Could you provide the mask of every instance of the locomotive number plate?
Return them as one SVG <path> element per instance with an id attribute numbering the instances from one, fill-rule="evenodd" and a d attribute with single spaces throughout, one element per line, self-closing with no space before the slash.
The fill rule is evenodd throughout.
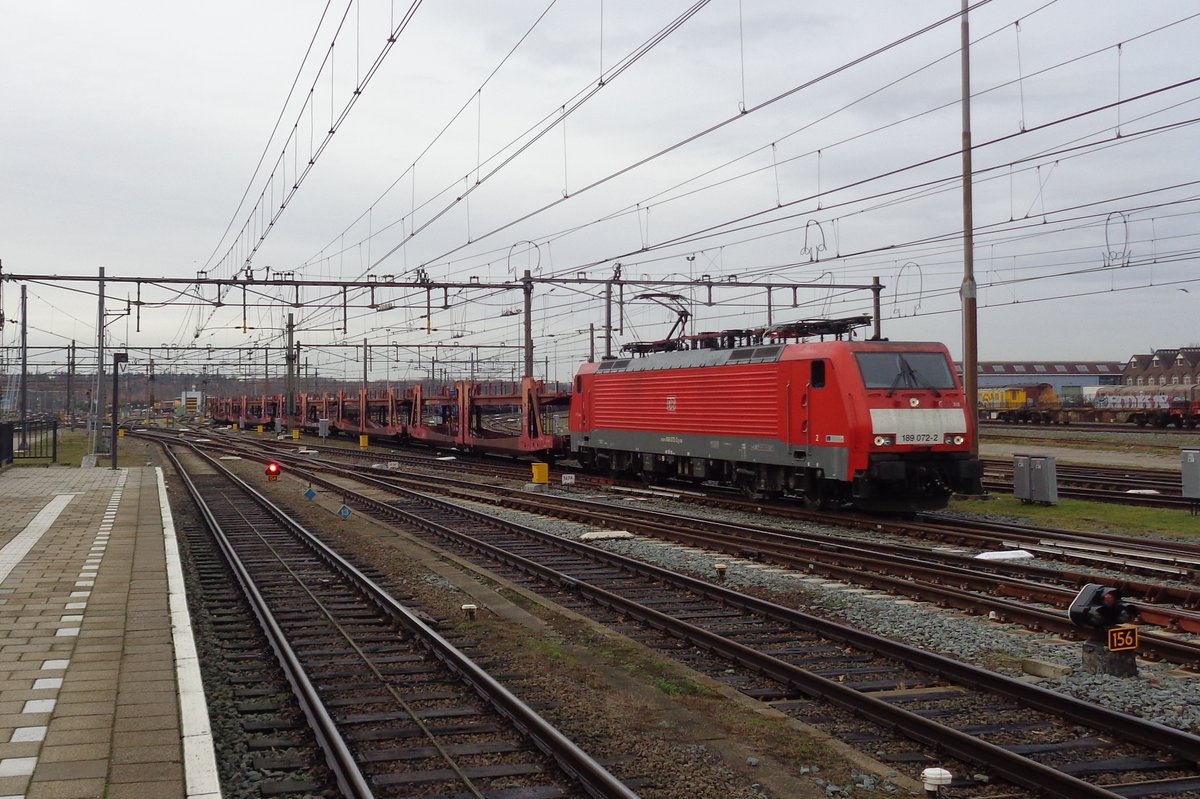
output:
<path id="1" fill-rule="evenodd" d="M 898 443 L 903 444 L 934 444 L 941 443 L 941 435 L 934 433 L 902 433 L 898 435 Z"/>
<path id="2" fill-rule="evenodd" d="M 1138 628 L 1134 626 L 1117 626 L 1107 630 L 1107 649 L 1114 652 L 1132 650 L 1137 649 L 1139 644 L 1138 635 Z"/>

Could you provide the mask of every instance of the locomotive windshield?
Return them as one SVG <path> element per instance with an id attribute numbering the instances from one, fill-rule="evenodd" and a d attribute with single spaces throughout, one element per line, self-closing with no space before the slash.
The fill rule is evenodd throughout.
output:
<path id="1" fill-rule="evenodd" d="M 951 371 L 949 361 L 943 353 L 933 352 L 862 352 L 855 354 L 867 389 L 884 389 L 891 391 L 902 389 L 922 389 L 935 391 L 955 388 L 954 376 Z"/>

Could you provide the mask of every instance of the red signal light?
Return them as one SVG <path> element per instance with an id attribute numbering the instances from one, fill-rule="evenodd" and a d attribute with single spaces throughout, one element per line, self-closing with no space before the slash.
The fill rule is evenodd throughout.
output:
<path id="1" fill-rule="evenodd" d="M 276 481 L 281 471 L 280 465 L 276 462 L 268 462 L 264 471 L 267 476 L 269 481 Z"/>

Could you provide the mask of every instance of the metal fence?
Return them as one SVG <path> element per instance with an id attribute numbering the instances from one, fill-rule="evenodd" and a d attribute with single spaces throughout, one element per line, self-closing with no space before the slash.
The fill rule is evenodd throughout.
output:
<path id="1" fill-rule="evenodd" d="M 0 465 L 11 464 L 14 460 L 31 459 L 48 459 L 52 462 L 57 462 L 58 448 L 58 430 L 59 424 L 57 420 L 32 421 L 0 423 Z"/>

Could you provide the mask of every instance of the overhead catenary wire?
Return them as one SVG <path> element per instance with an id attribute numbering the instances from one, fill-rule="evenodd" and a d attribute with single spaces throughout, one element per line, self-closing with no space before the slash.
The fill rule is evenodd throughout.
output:
<path id="1" fill-rule="evenodd" d="M 843 245 L 840 249 L 833 246 L 837 235 L 835 225 L 852 215 L 870 215 L 869 220 L 873 225 L 878 220 L 886 220 L 886 215 L 880 212 L 890 208 L 896 208 L 898 214 L 907 213 L 899 204 L 934 200 L 928 207 L 934 207 L 943 201 L 935 197 L 938 193 L 955 191 L 948 179 L 940 182 L 934 181 L 925 186 L 914 180 L 910 186 L 906 186 L 907 193 L 900 191 L 893 195 L 877 196 L 875 189 L 891 188 L 888 181 L 882 182 L 847 192 L 843 196 L 845 203 L 839 207 L 829 202 L 828 189 L 817 194 L 823 198 L 822 213 L 818 221 L 824 225 L 830 241 L 829 254 L 830 260 L 822 260 L 820 265 L 813 269 L 827 267 L 837 271 L 839 275 L 848 274 L 871 274 L 872 264 L 885 264 L 891 261 L 889 256 L 894 252 L 898 259 L 902 259 L 909 253 L 946 251 L 950 249 L 948 238 L 954 236 L 947 225 L 940 225 L 945 229 L 941 231 L 936 230 L 937 225 L 926 225 L 919 232 L 910 229 L 889 237 L 873 236 L 865 241 L 860 240 L 861 227 L 848 226 L 853 233 L 843 240 Z M 780 235 L 776 232 L 786 228 L 795 231 L 802 229 L 801 222 L 808 222 L 798 213 L 794 219 L 778 220 L 765 218 L 762 226 L 750 227 L 746 230 L 727 233 L 719 233 L 712 238 L 699 241 L 674 244 L 646 252 L 639 252 L 635 255 L 620 259 L 629 267 L 636 264 L 639 272 L 643 268 L 652 275 L 666 270 L 672 259 L 678 259 L 688 252 L 704 252 L 696 262 L 697 266 L 709 259 L 710 265 L 703 270 L 697 268 L 696 272 L 705 271 L 721 275 L 722 270 L 747 275 L 764 275 L 774 268 L 787 271 L 784 279 L 799 278 L 808 272 L 808 267 L 802 260 L 788 261 L 786 248 L 791 248 L 790 244 L 783 243 L 784 252 L 779 252 L 773 244 L 756 251 L 766 255 L 766 259 L 760 256 L 757 260 L 752 255 L 756 250 L 746 245 L 763 240 L 761 235 Z M 1024 257 L 1026 250 L 1033 260 L 1018 263 L 1022 270 L 1028 269 L 1031 276 L 1036 280 L 1041 271 L 1046 271 L 1041 264 L 1036 263 L 1036 257 L 1054 250 L 1068 250 L 1067 243 L 1074 241 L 1084 241 L 1095 236 L 1094 232 L 1089 234 L 1087 231 L 1100 224 L 1104 214 L 1108 212 L 1108 207 L 1102 203 L 1119 195 L 1118 191 L 1096 191 L 1090 199 L 1100 198 L 1101 202 L 1092 209 L 1085 209 L 1088 213 L 1080 212 L 1070 217 L 1076 221 L 1067 220 L 1068 214 L 1061 213 L 1061 209 L 1070 206 L 1071 202 L 1082 197 L 1078 184 L 1070 185 L 1070 192 L 1065 192 L 1060 188 L 1056 188 L 1055 181 L 1059 181 L 1063 170 L 1061 165 L 1056 176 L 1049 186 L 1048 193 L 1045 197 L 1047 211 L 1051 214 L 1049 223 L 1042 223 L 1040 219 L 1028 220 L 1030 224 L 1010 226 L 1005 228 L 996 228 L 993 234 L 988 234 L 986 240 L 989 244 L 1003 241 L 1012 244 L 1009 251 L 1021 251 L 1018 257 Z M 1191 122 L 1169 122 L 1159 127 L 1158 131 L 1152 134 L 1145 131 L 1138 131 L 1133 129 L 1137 123 L 1131 122 L 1129 110 L 1122 110 L 1121 115 L 1121 138 L 1102 142 L 1089 142 L 1081 146 L 1081 151 L 1085 149 L 1092 153 L 1098 152 L 1105 147 L 1126 146 L 1134 141 L 1136 136 L 1141 135 L 1145 136 L 1158 135 L 1160 144 L 1149 146 L 1160 146 L 1164 150 L 1168 147 L 1174 147 L 1183 142 L 1186 135 L 1184 126 Z M 489 335 L 496 335 L 495 331 L 502 326 L 506 332 L 509 328 L 509 320 L 501 320 L 500 324 L 489 322 L 485 324 L 469 324 L 464 320 L 462 311 L 467 308 L 468 300 L 479 307 L 479 313 L 470 310 L 466 318 L 471 319 L 478 315 L 486 315 L 492 308 L 512 305 L 502 296 L 497 296 L 485 302 L 481 296 L 477 296 L 457 299 L 451 296 L 450 307 L 454 310 L 452 314 L 455 327 L 463 326 L 476 331 L 476 340 L 482 340 Z M 547 274 L 560 274 L 576 270 L 580 264 L 591 263 L 591 256 L 598 256 L 608 252 L 619 252 L 623 249 L 618 245 L 629 239 L 623 237 L 614 239 L 598 247 L 592 244 L 593 252 L 581 251 L 583 246 L 575 246 L 575 242 L 565 238 L 562 250 L 558 248 L 558 239 L 546 236 L 544 241 L 554 241 L 556 258 L 553 265 L 557 267 Z M 1138 174 L 1136 178 L 1131 174 L 1127 185 L 1130 190 L 1141 190 L 1146 192 L 1145 203 L 1137 202 L 1136 205 L 1146 208 L 1166 208 L 1159 201 L 1170 201 L 1167 196 L 1186 190 L 1177 186 L 1174 182 L 1160 179 L 1152 174 Z M 346 235 L 347 243 L 342 249 L 351 251 L 345 254 L 345 270 L 357 270 L 372 263 L 372 259 L 365 252 L 370 246 L 376 232 L 381 230 L 379 209 L 375 207 L 373 215 L 371 209 L 367 210 L 369 228 L 365 248 L 361 242 L 352 243 L 358 236 Z M 440 275 L 444 266 L 448 274 L 452 271 L 478 270 L 493 270 L 503 265 L 502 259 L 489 258 L 485 263 L 484 259 L 489 257 L 478 246 L 460 253 L 456 253 L 452 260 L 438 261 L 436 274 Z M 996 177 L 997 181 L 1015 175 L 1020 179 L 1022 167 L 1013 165 L 1022 161 L 1031 164 L 1030 169 L 1035 168 L 1033 158 L 1029 153 L 1034 150 L 1034 143 L 1039 153 L 1048 153 L 1050 148 L 1062 142 L 1053 142 L 1045 140 L 1057 138 L 1051 134 L 1037 140 L 1032 140 L 1028 147 L 1022 146 L 1019 153 L 1011 149 L 1003 153 L 1003 158 L 1009 166 L 1008 176 Z M 565 327 L 570 316 L 568 311 L 560 312 L 556 309 L 572 307 L 557 289 L 555 294 L 544 295 L 539 291 L 539 304 L 544 303 L 548 313 L 544 318 L 549 326 L 547 330 L 554 331 L 553 325 Z M 1106 180 L 1110 177 L 1115 178 L 1120 174 L 1111 167 L 1118 155 L 1098 157 L 1094 160 L 1082 160 L 1078 171 L 1067 177 L 1072 179 L 1085 170 L 1090 170 L 1095 176 L 1105 178 L 1104 189 L 1109 188 L 1112 181 Z M 319 298 L 315 293 L 310 294 L 309 290 L 305 289 L 303 302 L 314 313 L 319 313 L 323 308 L 337 306 L 340 301 L 339 297 L 322 294 Z M 1133 70 L 1138 64 L 1129 57 L 1135 55 L 1135 51 L 1127 50 L 1124 72 L 1126 89 L 1136 86 L 1145 87 L 1145 72 L 1139 80 Z M 681 231 L 684 226 L 671 223 L 680 219 L 672 220 L 661 209 L 666 206 L 656 205 L 652 209 L 655 216 L 655 233 L 661 237 L 661 232 L 673 227 L 677 228 L 672 233 Z M 1029 195 L 1022 189 L 1016 192 L 1017 200 L 1013 213 L 1009 214 L 996 213 L 994 217 L 989 217 L 988 221 L 998 221 L 1003 217 L 1020 217 L 1029 202 Z M 372 320 L 373 313 L 365 311 L 357 316 L 352 312 L 350 318 L 352 325 L 365 326 L 369 328 L 379 320 L 392 317 L 392 314 L 376 314 Z M 1046 106 L 1040 104 L 1042 98 L 1038 92 L 1038 88 L 1034 86 L 1034 91 L 1029 93 L 1028 98 L 1029 103 L 1028 110 L 1033 120 L 1045 111 Z M 333 275 L 344 274 L 336 257 L 332 260 L 327 260 L 311 265 L 312 270 Z M 481 162 L 478 146 L 479 140 L 478 132 L 479 128 L 478 95 L 473 95 L 471 100 L 477 104 L 468 109 L 477 112 L 476 127 L 476 147 L 474 172 L 478 173 Z M 480 225 L 484 224 L 480 215 L 482 206 L 473 202 L 471 212 L 472 233 L 476 232 Z M 1111 93 L 1112 74 L 1110 69 L 1105 69 L 1097 83 L 1104 84 L 1101 88 Z M 752 309 L 756 307 L 756 301 L 752 298 L 745 302 L 729 303 L 728 308 L 745 309 Z M 836 161 L 831 164 L 832 168 L 825 173 L 823 183 L 828 183 L 832 174 L 836 183 L 838 165 Z M 1027 90 L 1031 87 L 1014 84 L 1014 89 L 1012 94 L 1013 104 L 1007 107 L 1011 110 L 1016 110 L 1017 89 Z M 785 158 L 792 153 L 785 153 L 780 147 L 780 159 L 767 168 L 781 169 Z M 696 221 L 706 221 L 709 216 L 716 217 L 711 221 L 717 221 L 726 216 L 733 217 L 734 213 L 714 214 L 698 217 Z M 795 194 L 795 186 L 788 187 L 786 173 L 782 200 L 789 200 L 788 193 Z M 162 292 L 153 298 L 155 302 L 148 301 L 144 304 L 149 307 L 166 303 L 162 298 Z M 878 244 L 882 241 L 888 241 L 890 249 L 857 246 L 863 244 Z M 933 266 L 934 274 L 948 274 L 952 267 L 948 265 L 944 267 Z M 522 234 L 536 241 L 543 242 L 543 237 L 523 229 Z M 952 295 L 948 293 L 941 293 L 939 289 L 931 289 L 928 295 L 944 298 Z M 230 316 L 233 302 L 219 317 L 213 317 L 215 325 L 219 318 L 223 319 Z M 1164 265 L 1171 267 L 1163 270 L 1169 273 L 1181 262 L 1164 260 Z M 384 251 L 389 244 L 384 240 L 380 240 L 375 248 L 376 253 Z M 577 128 L 573 127 L 571 133 L 571 143 L 575 152 L 577 137 Z M 1143 214 L 1142 219 L 1165 218 L 1159 211 L 1145 211 L 1156 217 L 1148 217 Z M 205 340 L 212 340 L 213 334 L 220 338 L 224 333 L 205 331 Z M 1043 175 L 1054 159 L 1047 154 L 1051 161 L 1041 160 Z M 180 294 L 191 303 L 200 303 L 197 297 L 189 294 Z M 1025 68 L 1037 68 L 1043 66 L 1031 59 L 1025 64 Z M 1181 179 L 1191 176 L 1184 164 L 1180 166 Z M 918 242 L 915 236 L 906 235 L 914 232 L 929 233 Z M 1026 73 L 1019 64 L 1017 73 L 1023 73 L 1024 79 L 1028 80 L 1032 72 Z M 779 191 L 777 187 L 770 202 L 777 205 Z M 779 135 L 764 136 L 764 140 L 769 138 L 772 144 L 780 139 Z M 728 210 L 733 212 L 737 208 L 715 206 L 714 211 Z M 312 338 L 325 337 L 327 333 L 313 331 Z M 1019 125 L 1015 115 L 1010 115 L 1007 122 Z M 1112 117 L 1108 117 L 1104 120 L 1108 123 L 1109 131 L 1113 131 Z M 1054 216 L 1056 208 L 1060 210 L 1059 216 L 1064 221 L 1056 222 Z M 264 327 L 263 323 L 254 326 L 254 312 L 251 312 L 251 327 Z M 1117 200 L 1116 205 L 1122 208 L 1127 208 L 1126 201 Z M 724 262 L 719 255 L 723 247 L 727 249 Z M 1161 236 L 1163 243 L 1167 242 L 1172 237 L 1168 234 Z M 205 291 L 205 297 L 211 302 L 212 290 Z M 751 175 L 760 170 L 739 171 L 746 175 Z M 1035 25 L 1030 24 L 1029 31 L 1036 37 Z M 460 176 L 456 190 L 461 191 L 463 184 Z M 1130 238 L 1131 243 L 1144 241 L 1144 238 Z M 1146 244 L 1134 244 L 1143 250 L 1151 245 Z M 426 175 L 432 174 L 432 170 L 423 165 Z M 1011 59 L 1011 41 L 1007 41 L 1008 52 Z M 472 243 L 479 242 L 479 235 L 473 235 Z M 756 201 L 762 199 L 765 203 L 765 196 L 761 198 L 755 195 L 751 198 Z M 1035 59 L 1039 52 L 1031 49 L 1026 54 L 1033 53 Z M 583 172 L 573 168 L 572 177 Z M 278 316 L 278 314 L 264 312 L 262 316 Z M 395 315 L 398 325 L 398 318 L 404 314 L 402 310 Z M 343 57 L 339 59 L 339 64 L 347 63 L 343 53 Z M 1149 147 L 1140 147 L 1139 152 L 1146 152 Z M 168 287 L 164 291 L 176 291 L 176 287 Z M 1033 37 L 1025 39 L 1026 43 L 1037 40 Z M 650 239 L 649 244 L 658 245 L 658 241 Z M 305 310 L 302 314 L 306 317 L 310 314 L 310 310 Z M 993 180 L 990 175 L 985 178 L 981 176 L 981 180 Z M 435 309 L 435 317 L 442 313 L 439 309 Z M 585 303 L 576 307 L 585 308 L 590 306 Z M 289 160 L 295 157 L 295 151 L 289 155 Z M 593 302 L 590 307 L 594 310 L 598 306 Z M 626 200 L 631 198 L 616 197 L 617 200 Z M 295 164 L 293 160 L 292 173 L 295 174 Z M 319 326 L 314 317 L 313 327 Z M 423 180 L 431 183 L 431 178 L 427 177 Z M 496 248 L 493 252 L 501 251 L 505 248 Z M 281 313 L 289 310 L 281 306 Z M 644 215 L 645 210 L 634 212 Z M 268 304 L 264 301 L 262 308 L 266 308 Z M 761 307 L 761 301 L 757 301 L 757 307 Z M 943 234 L 945 238 L 934 238 Z M 721 191 L 708 186 L 710 190 Z M 602 264 L 597 266 L 601 268 L 607 268 Z M 884 281 L 888 282 L 886 271 Z M 402 184 L 407 189 L 407 181 Z M 439 318 L 434 321 L 447 321 Z M 547 244 L 542 243 L 544 251 Z M 841 257 L 833 258 L 835 253 Z M 948 264 L 950 259 L 943 258 Z M 975 175 L 981 175 L 978 169 Z M 419 253 L 417 258 L 423 261 Z M 389 305 L 393 298 L 389 296 Z M 281 298 L 290 302 L 290 298 Z M 864 148 L 871 145 L 864 143 Z M 876 265 L 875 269 L 884 268 Z M 270 296 L 270 289 L 265 292 Z M 195 307 L 206 307 L 199 304 Z M 350 336 L 355 335 L 352 329 Z M 1023 109 L 1022 118 L 1026 114 Z M 1035 205 L 1035 213 L 1039 210 Z M 581 228 L 577 224 L 574 229 Z M 928 268 L 931 264 L 923 264 Z M 929 284 L 927 279 L 926 283 L 927 289 Z M 360 250 L 355 254 L 354 249 Z M 233 325 L 225 328 L 232 329 Z M 861 152 L 861 148 L 854 151 Z M 565 225 L 562 230 L 568 229 Z M 224 325 L 224 320 L 219 323 Z"/>
<path id="2" fill-rule="evenodd" d="M 698 0 L 694 4 L 607 71 L 603 80 L 575 97 L 561 107 L 557 116 L 553 113 L 544 118 L 550 120 L 530 134 L 528 138 L 515 145 L 515 149 L 503 157 L 462 194 L 433 214 L 431 218 L 412 228 L 407 238 L 371 264 L 372 270 L 403 247 L 417 235 L 427 229 L 471 193 L 475 191 L 489 179 L 515 161 L 518 157 L 560 124 L 565 124 L 566 119 L 641 59 L 708 4 L 712 0 Z M 590 189 L 590 184 L 561 199 L 565 200 Z M 499 230 L 493 230 L 480 235 L 476 240 L 489 237 Z M 444 189 L 439 195 L 445 193 L 450 189 Z M 979 0 L 986 3 L 992 0 Z"/>
<path id="3" fill-rule="evenodd" d="M 387 197 L 405 178 L 415 173 L 416 165 L 438 143 L 451 127 L 467 110 L 474 99 L 481 104 L 481 93 L 540 24 L 554 6 L 557 0 L 551 0 L 534 21 L 493 68 L 474 91 L 450 117 L 412 160 L 412 164 L 393 180 L 371 203 L 366 209 L 347 225 L 322 248 L 304 261 L 297 269 L 301 270 L 311 265 L 324 252 L 347 233 Z M 476 173 L 480 167 L 478 149 L 476 155 Z"/>
<path id="4" fill-rule="evenodd" d="M 201 271 L 207 271 L 212 264 L 213 260 L 241 211 L 275 139 L 279 126 L 290 103 L 312 50 L 329 10 L 332 0 L 327 0 L 290 86 L 266 142 L 244 190 L 225 228 L 210 254 L 206 259 Z"/>
<path id="5" fill-rule="evenodd" d="M 290 190 L 285 183 L 280 189 L 281 195 L 279 207 L 275 208 L 274 188 L 276 171 L 272 171 L 249 218 L 244 223 L 241 232 L 218 263 L 228 263 L 258 214 L 263 212 L 263 220 L 260 224 L 261 231 L 252 244 L 247 239 L 245 252 L 236 256 L 240 268 L 248 268 L 253 258 L 331 141 L 333 136 L 351 112 L 386 58 L 413 18 L 423 0 L 413 0 L 401 19 L 389 33 L 386 42 L 361 76 L 339 113 L 334 103 L 333 76 L 333 61 L 336 42 L 343 29 L 354 0 L 347 7 L 338 23 L 324 59 L 319 66 L 305 103 L 301 108 L 276 163 L 285 169 L 288 143 L 293 146 L 306 110 L 314 100 L 314 92 L 328 63 L 331 84 L 330 97 L 331 107 L 329 128 L 312 152 L 300 173 L 293 176 Z M 268 190 L 272 192 L 270 202 L 271 212 L 268 216 L 263 211 Z M 202 322 L 197 327 L 197 337 L 203 326 Z"/>
<path id="6" fill-rule="evenodd" d="M 955 49 L 895 79 L 888 82 L 821 116 L 807 122 L 803 125 L 784 135 L 777 137 L 772 144 L 777 144 L 839 114 L 872 97 L 911 78 L 916 76 L 946 59 L 957 56 L 959 50 Z M 604 221 L 626 212 L 636 212 L 639 207 L 648 205 L 665 193 L 684 186 L 693 181 L 745 159 L 772 145 L 768 144 L 730 159 L 719 165 L 705 170 L 669 188 L 661 190 L 655 194 L 645 198 L 635 204 L 609 214 L 596 221 Z M 957 99 L 918 113 L 842 140 L 824 145 L 824 150 L 873 133 L 881 132 L 889 128 L 934 112 L 958 103 Z M 1027 19 L 1052 6 L 1061 0 L 1049 0 L 1026 14 L 1021 19 Z M 375 229 L 368 234 L 367 238 L 360 239 L 358 244 L 388 232 L 397 222 L 384 227 Z M 410 206 L 417 210 L 423 209 L 434 199 L 450 191 L 452 187 L 448 187 L 418 206 L 414 198 Z M 300 268 L 310 264 L 338 240 L 335 236 L 318 254 L 314 254 L 304 261 Z M 982 35 L 975 40 L 976 43 L 984 41 L 1007 28 L 1010 23 L 1008 23 Z M 534 237 L 539 240 L 547 240 L 555 238 L 564 233 L 584 228 L 587 223 L 568 229 L 570 230 L 547 235 Z M 1007 82 L 975 92 L 972 97 L 980 97 L 1010 84 L 1012 82 Z M 343 237 L 366 213 L 365 211 L 339 234 Z M 376 199 L 370 207 L 376 206 L 395 185 L 395 181 L 392 186 Z M 494 254 L 507 250 L 507 246 L 483 253 L 484 256 L 489 253 Z M 449 125 L 449 122 L 438 135 L 441 136 Z M 396 182 L 409 173 L 405 171 Z M 422 151 L 422 156 L 428 151 L 429 147 Z M 546 115 L 541 121 L 548 119 L 550 115 Z M 336 251 L 331 255 L 336 255 L 341 251 Z M 1060 64 L 1070 63 L 1076 59 L 1069 61 Z M 436 260 L 441 261 L 441 257 Z"/>
<path id="7" fill-rule="evenodd" d="M 625 213 L 642 213 L 642 209 L 666 193 L 682 187 L 699 178 L 744 159 L 763 149 L 758 148 L 727 161 L 660 192 L 622 210 L 612 212 L 587 223 L 581 223 L 555 233 L 532 237 L 537 240 L 550 241 L 600 223 L 614 219 Z M 1120 41 L 1065 59 L 1024 76 L 1028 79 L 1078 62 L 1114 48 L 1119 44 L 1135 42 L 1197 18 L 1200 14 L 1192 14 L 1126 37 Z M 859 102 L 918 74 L 943 60 L 958 54 L 956 49 L 887 83 L 775 140 L 779 142 L 815 124 L 851 107 Z M 794 161 L 851 141 L 876 133 L 958 103 L 957 99 L 827 144 L 788 159 Z M 664 201 L 684 197 L 694 192 L 716 187 L 772 167 L 761 167 L 698 189 L 683 193 Z M 1013 79 L 974 92 L 972 98 L 978 98 L 1005 87 L 1018 83 L 1019 79 Z M 1027 20 L 1054 4 L 1058 0 L 1052 0 L 1021 16 L 1016 22 Z M 1010 23 L 1006 23 L 975 39 L 980 43 L 1006 29 Z M 480 253 L 478 257 L 497 254 L 506 247 Z M 379 228 L 374 235 L 385 231 Z M 471 242 L 479 241 L 477 236 Z"/>
<path id="8" fill-rule="evenodd" d="M 568 197 L 562 197 L 545 204 L 536 209 L 491 229 L 476 237 L 475 241 L 488 238 L 609 182 L 617 178 L 768 107 L 910 41 L 960 17 L 962 12 L 955 12 L 873 50 L 796 85 L 738 113 L 712 124 L 646 156 L 577 189 Z M 463 244 L 424 260 L 423 265 L 438 262 L 469 245 Z M 373 269 L 404 245 L 403 241 L 371 265 Z M 988 4 L 992 0 L 979 0 L 967 10 L 973 10 Z M 491 174 L 511 162 L 519 152 L 504 161 Z M 439 217 L 452 207 L 453 203 L 438 213 Z M 421 229 L 429 227 L 427 222 Z"/>

